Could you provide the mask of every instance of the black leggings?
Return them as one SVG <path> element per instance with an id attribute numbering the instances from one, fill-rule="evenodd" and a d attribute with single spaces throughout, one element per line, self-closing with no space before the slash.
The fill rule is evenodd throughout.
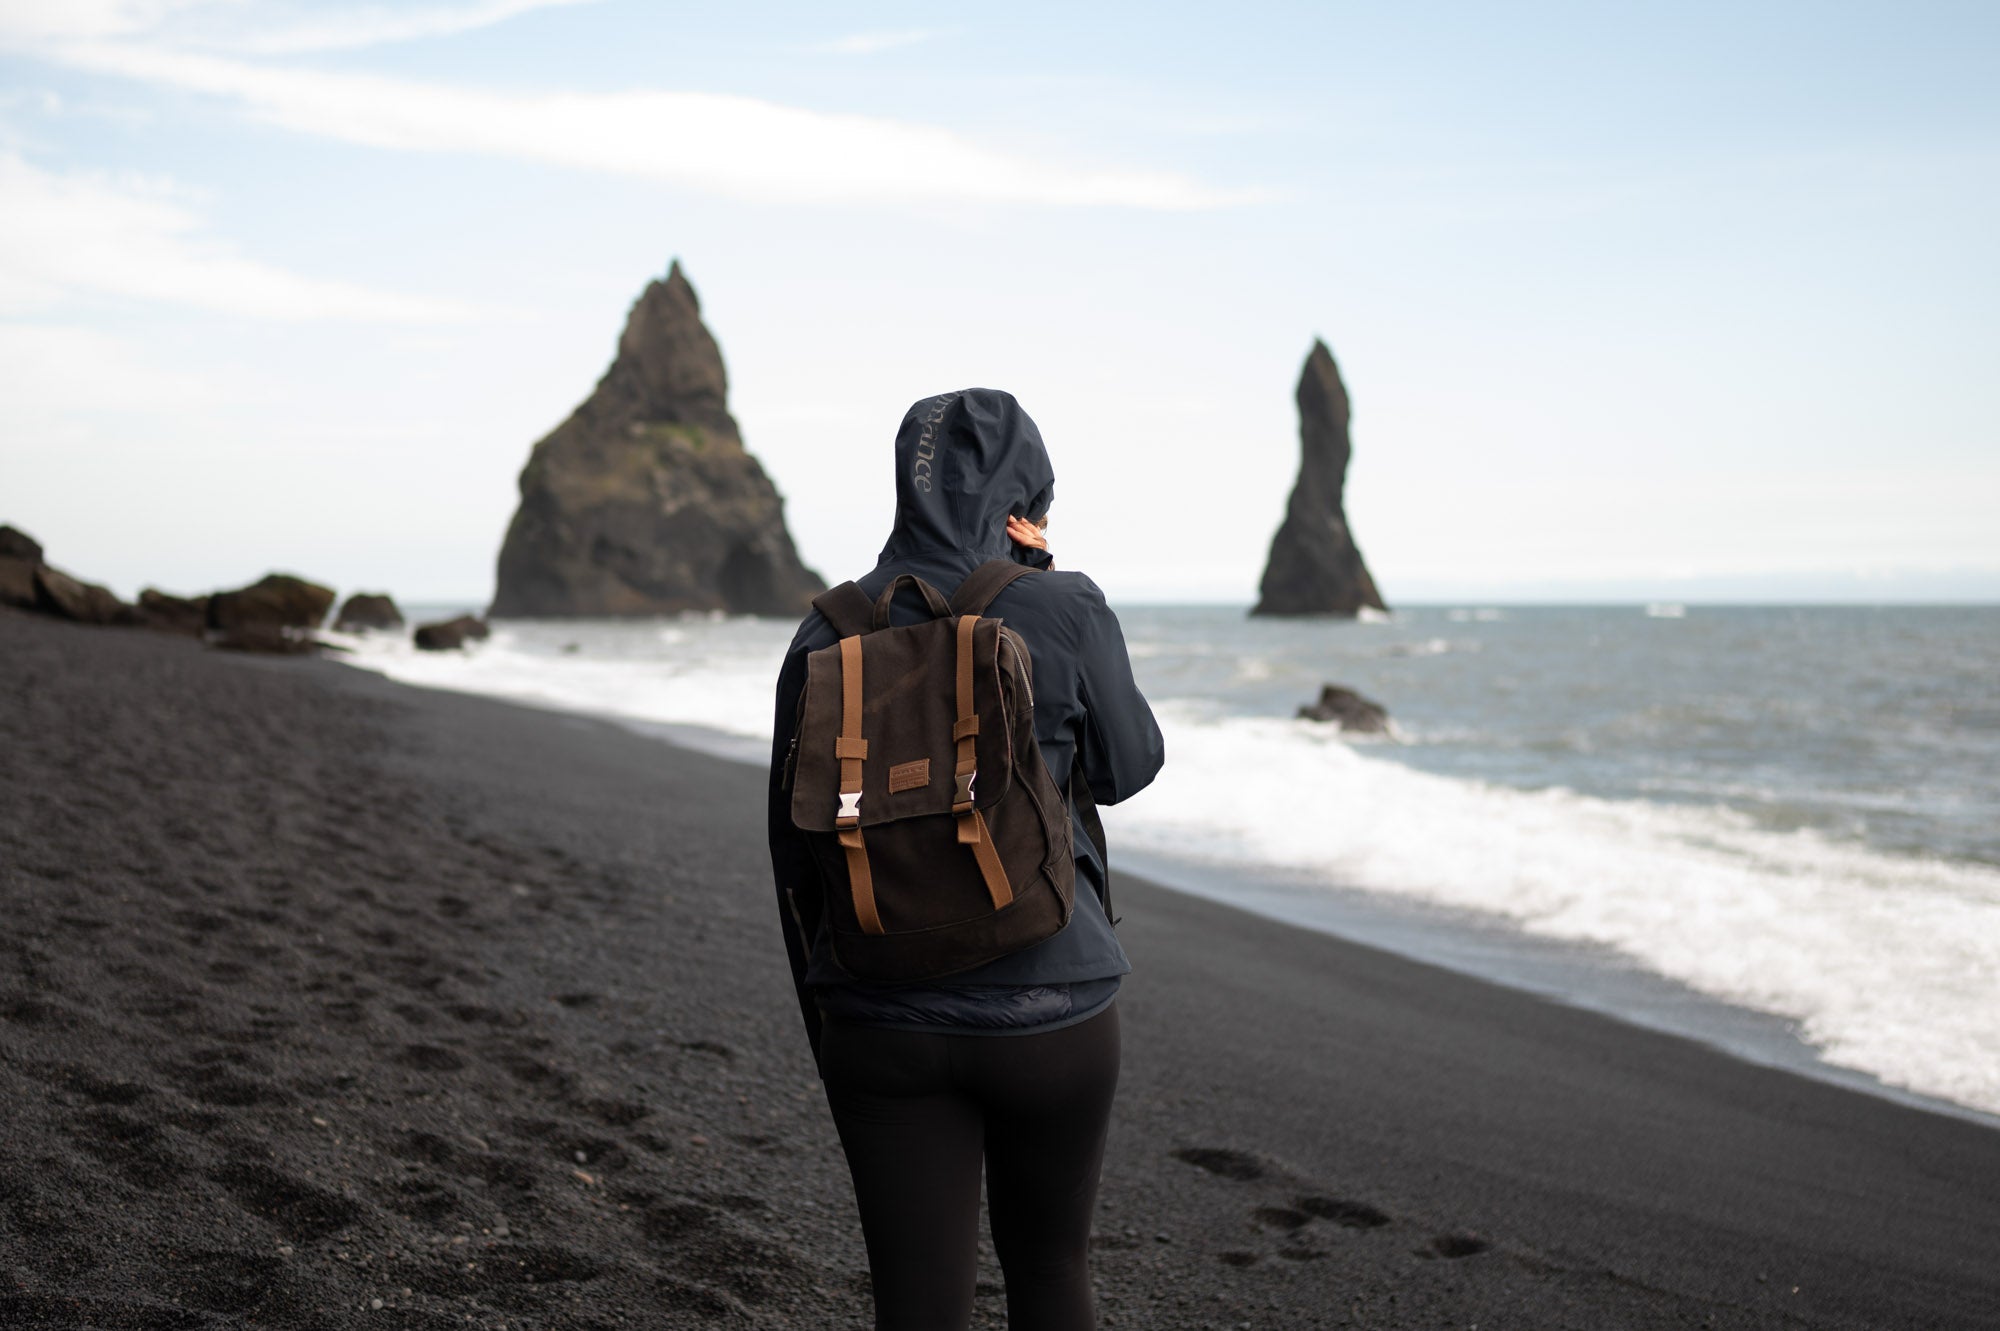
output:
<path id="1" fill-rule="evenodd" d="M 991 1229 L 1005 1277 L 1010 1328 L 1016 1331 L 1086 1331 L 1095 1325 L 1087 1261 L 1091 1221 L 1119 1061 L 1119 1026 L 1114 1004 L 1078 1024 L 1039 1034 L 964 1036 L 884 1030 L 828 1019 L 822 1034 L 819 1067 L 851 1172 L 871 1268 L 878 1331 L 950 1331 L 968 1326 L 973 1307 L 982 1157 L 986 1167 Z"/>

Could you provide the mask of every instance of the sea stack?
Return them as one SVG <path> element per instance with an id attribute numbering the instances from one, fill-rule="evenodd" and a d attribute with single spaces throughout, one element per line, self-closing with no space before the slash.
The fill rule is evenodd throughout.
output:
<path id="1" fill-rule="evenodd" d="M 1351 453 L 1349 400 L 1334 358 L 1323 342 L 1316 339 L 1306 360 L 1297 390 L 1302 456 L 1299 475 L 1289 498 L 1286 517 L 1273 539 L 1254 615 L 1317 615 L 1355 617 L 1363 608 L 1386 609 L 1348 526 L 1343 506 L 1345 476 Z"/>
<path id="2" fill-rule="evenodd" d="M 587 399 L 535 446 L 519 481 L 521 498 L 499 555 L 496 593 L 489 614 L 496 617 L 636 617 L 710 610 L 783 616 L 801 615 L 825 584 L 801 563 L 783 519 L 783 501 L 757 461 L 746 450 L 727 405 L 727 378 L 718 345 L 702 321 L 696 295 L 676 260 L 664 280 L 651 281 L 630 312 L 613 363 Z"/>

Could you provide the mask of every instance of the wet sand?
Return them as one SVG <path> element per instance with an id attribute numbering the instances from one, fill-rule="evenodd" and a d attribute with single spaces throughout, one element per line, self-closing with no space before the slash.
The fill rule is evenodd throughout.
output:
<path id="1" fill-rule="evenodd" d="M 761 773 L 587 720 L 408 688 L 327 660 L 247 659 L 145 631 L 86 629 L 0 609 L 0 1326 L 72 1328 L 857 1327 L 869 1324 L 865 1266 L 845 1177 L 784 974 L 763 849 Z M 1989 1327 L 2000 1324 L 2000 1131 L 1734 1060 L 1696 1045 L 1120 877 L 1121 932 L 1138 968 L 1121 997 L 1127 1052 L 1093 1258 L 1104 1324 L 1125 1327 Z M 989 1255 L 979 1326 L 1004 1324 Z"/>

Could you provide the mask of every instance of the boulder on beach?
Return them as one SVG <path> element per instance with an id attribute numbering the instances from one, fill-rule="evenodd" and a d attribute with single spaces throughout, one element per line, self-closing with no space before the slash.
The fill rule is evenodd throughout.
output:
<path id="1" fill-rule="evenodd" d="M 335 601 L 335 591 L 292 575 L 271 573 L 250 586 L 232 591 L 217 592 L 208 598 L 207 628 L 227 632 L 251 625 L 308 629 L 321 625 Z"/>
<path id="2" fill-rule="evenodd" d="M 43 562 L 43 547 L 34 539 L 11 525 L 0 525 L 0 604 L 32 610 L 41 608 L 35 577 L 36 570 Z"/>
<path id="3" fill-rule="evenodd" d="M 137 603 L 139 620 L 144 626 L 155 630 L 201 636 L 207 624 L 209 596 L 182 597 L 148 587 L 142 590 Z"/>
<path id="4" fill-rule="evenodd" d="M 421 650 L 438 651 L 462 648 L 469 641 L 486 639 L 490 634 L 490 628 L 483 619 L 469 615 L 462 615 L 451 620 L 428 623 L 418 626 L 414 632 L 414 645 Z"/>
<path id="5" fill-rule="evenodd" d="M 81 581 L 45 563 L 34 566 L 34 576 L 38 597 L 38 609 L 76 622 L 101 625 L 138 623 L 137 611 L 103 586 Z"/>
<path id="6" fill-rule="evenodd" d="M 1342 731 L 1363 734 L 1386 734 L 1389 728 L 1389 718 L 1385 707 L 1351 689 L 1333 684 L 1325 684 L 1317 701 L 1300 707 L 1297 713 L 1299 719 L 1336 723 Z"/>
<path id="7" fill-rule="evenodd" d="M 799 558 L 783 518 L 783 500 L 758 462 L 746 449 L 727 404 L 727 377 L 718 345 L 702 321 L 697 296 L 676 261 L 665 279 L 651 282 L 632 308 L 613 363 L 587 399 L 535 446 L 519 481 L 521 499 L 499 554 L 496 593 L 488 614 L 498 617 L 633 617 L 715 610 L 783 616 L 801 615 L 824 584 Z"/>
<path id="8" fill-rule="evenodd" d="M 35 573 L 39 561 L 29 559 L 0 555 L 0 604 L 25 609 L 34 609 L 38 607 Z"/>
<path id="9" fill-rule="evenodd" d="M 138 611 L 105 587 L 79 579 L 47 564 L 42 544 L 16 527 L 0 525 L 0 604 L 37 611 L 81 623 L 103 625 L 139 623 Z"/>
<path id="10" fill-rule="evenodd" d="M 386 593 L 354 593 L 341 605 L 334 627 L 343 632 L 399 629 L 406 621 L 393 599 Z"/>
<path id="11" fill-rule="evenodd" d="M 11 525 L 0 525 L 0 559 L 26 560 L 31 563 L 41 563 L 44 558 L 43 547 L 34 539 Z"/>
<path id="12" fill-rule="evenodd" d="M 1387 609 L 1355 543 L 1344 512 L 1344 482 L 1351 453 L 1349 398 L 1333 357 L 1324 342 L 1316 339 L 1305 363 L 1295 397 L 1300 415 L 1301 464 L 1283 522 L 1274 537 L 1260 587 L 1260 599 L 1251 614 L 1285 616 L 1321 615 L 1355 617 L 1363 608 Z"/>

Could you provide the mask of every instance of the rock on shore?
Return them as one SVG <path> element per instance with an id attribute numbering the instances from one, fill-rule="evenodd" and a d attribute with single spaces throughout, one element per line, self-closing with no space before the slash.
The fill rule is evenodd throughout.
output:
<path id="1" fill-rule="evenodd" d="M 519 481 L 521 499 L 499 555 L 496 594 L 489 614 L 502 617 L 630 617 L 712 610 L 787 616 L 802 613 L 825 584 L 801 563 L 783 519 L 783 502 L 757 460 L 747 452 L 727 405 L 727 378 L 718 345 L 701 320 L 698 299 L 676 261 L 665 279 L 651 282 L 632 308 L 612 365 L 588 399 L 535 447 Z"/>
<path id="2" fill-rule="evenodd" d="M 1334 684 L 1324 684 L 1316 702 L 1300 706 L 1296 714 L 1298 719 L 1333 723 L 1344 732 L 1363 734 L 1386 734 L 1389 730 L 1389 718 L 1386 708 L 1354 690 Z"/>
<path id="3" fill-rule="evenodd" d="M 316 628 L 323 623 L 335 599 L 335 591 L 292 575 L 271 573 L 250 586 L 233 591 L 217 592 L 208 598 L 208 627 L 213 630 L 231 631 L 251 626 L 302 629 Z"/>
<path id="4" fill-rule="evenodd" d="M 470 615 L 461 615 L 451 620 L 426 623 L 418 626 L 413 633 L 414 644 L 419 650 L 440 651 L 462 648 L 470 641 L 487 639 L 490 635 L 490 628 L 484 620 Z"/>
<path id="5" fill-rule="evenodd" d="M 391 596 L 386 593 L 352 593 L 343 603 L 336 618 L 335 629 L 350 632 L 366 630 L 388 630 L 402 627 L 405 622 L 403 615 Z"/>
<path id="6" fill-rule="evenodd" d="M 1316 339 L 1305 363 L 1295 397 L 1300 415 L 1301 469 L 1289 499 L 1285 520 L 1274 537 L 1253 615 L 1329 615 L 1353 617 L 1363 609 L 1387 610 L 1355 542 L 1344 512 L 1344 483 L 1351 452 L 1349 398 L 1333 357 L 1324 342 Z"/>

